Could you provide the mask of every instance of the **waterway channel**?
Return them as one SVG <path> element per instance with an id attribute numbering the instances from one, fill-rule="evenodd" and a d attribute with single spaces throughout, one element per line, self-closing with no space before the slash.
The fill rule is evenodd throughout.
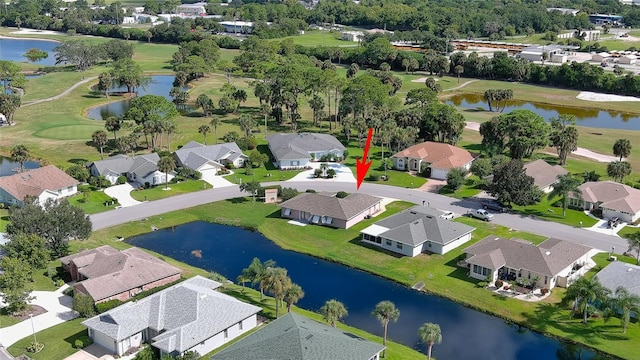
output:
<path id="1" fill-rule="evenodd" d="M 328 299 L 336 299 L 344 303 L 349 313 L 343 322 L 381 336 L 382 330 L 381 324 L 370 315 L 378 301 L 392 300 L 401 312 L 398 322 L 389 324 L 389 338 L 423 352 L 425 348 L 417 336 L 417 329 L 426 321 L 440 324 L 443 336 L 442 344 L 434 346 L 434 356 L 440 359 L 499 359 L 503 360 L 576 359 L 607 359 L 579 346 L 568 344 L 510 324 L 501 319 L 470 309 L 446 299 L 421 293 L 380 277 L 338 264 L 322 260 L 303 254 L 282 249 L 259 233 L 236 227 L 200 222 L 192 223 L 148 233 L 126 240 L 129 244 L 148 249 L 194 266 L 217 272 L 234 281 L 255 256 L 264 261 L 272 258 L 280 266 L 286 268 L 292 280 L 303 288 L 305 296 L 297 305 L 316 312 Z"/>

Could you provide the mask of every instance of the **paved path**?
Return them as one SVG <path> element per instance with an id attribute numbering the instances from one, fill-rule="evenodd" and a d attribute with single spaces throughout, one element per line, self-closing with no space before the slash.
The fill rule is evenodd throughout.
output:
<path id="1" fill-rule="evenodd" d="M 33 331 L 38 332 L 77 317 L 77 313 L 71 309 L 73 299 L 62 292 L 69 286 L 66 285 L 53 292 L 47 291 L 35 291 L 30 294 L 35 297 L 30 303 L 44 308 L 48 311 L 43 314 L 33 317 L 33 328 L 31 318 L 11 326 L 0 329 L 0 344 L 5 347 L 11 346 L 19 340 L 25 337 L 33 335 Z"/>
<path id="2" fill-rule="evenodd" d="M 130 192 L 134 190 L 134 187 L 128 183 L 124 183 L 126 184 L 117 185 L 109 187 L 104 189 L 104 193 L 110 197 L 118 199 L 118 203 L 120 204 L 120 207 L 127 207 L 140 204 L 141 202 L 136 200 L 130 196 Z"/>
<path id="3" fill-rule="evenodd" d="M 36 100 L 27 102 L 22 104 L 21 107 L 25 107 L 38 104 L 40 103 L 47 102 L 59 99 L 67 95 L 78 87 L 89 82 L 98 78 L 98 76 L 92 76 L 94 77 L 89 77 L 82 80 L 76 83 L 69 88 L 63 92 L 55 96 L 43 99 Z"/>
<path id="4" fill-rule="evenodd" d="M 576 151 L 572 152 L 573 155 L 579 156 L 587 158 L 594 160 L 598 162 L 603 162 L 607 163 L 619 160 L 619 158 L 614 156 L 606 155 L 602 154 L 583 148 L 578 147 Z M 480 123 L 474 122 L 468 121 L 470 122 L 466 122 L 465 128 L 470 130 L 479 131 Z"/>
<path id="5" fill-rule="evenodd" d="M 443 90 L 443 92 L 453 91 L 464 87 L 474 82 L 479 81 L 477 80 L 470 80 L 468 81 L 467 81 L 462 84 L 455 87 Z"/>
<path id="6" fill-rule="evenodd" d="M 187 208 L 212 202 L 247 195 L 240 191 L 237 185 L 218 189 L 214 189 L 179 195 L 164 199 L 144 203 L 134 207 L 124 208 L 91 215 L 94 230 L 100 229 L 168 212 Z M 558 238 L 589 246 L 606 251 L 614 247 L 620 251 L 627 250 L 627 241 L 619 237 L 600 233 L 517 214 L 495 214 L 494 222 L 512 229 Z M 429 206 L 440 209 L 453 211 L 457 214 L 465 214 L 468 209 L 474 209 L 478 207 L 478 203 L 473 200 L 461 200 L 437 194 L 386 185 L 363 183 L 360 192 L 421 204 L 424 200 Z M 300 182 L 289 181 L 279 182 L 263 183 L 263 186 L 278 185 L 296 188 L 301 191 L 312 188 L 318 191 L 341 191 L 352 192 L 356 191 L 355 183 L 333 182 Z"/>

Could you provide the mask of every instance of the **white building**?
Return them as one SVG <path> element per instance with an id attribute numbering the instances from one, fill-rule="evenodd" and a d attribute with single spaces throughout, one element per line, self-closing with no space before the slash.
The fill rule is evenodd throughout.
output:
<path id="1" fill-rule="evenodd" d="M 340 39 L 342 40 L 354 42 L 359 42 L 364 37 L 364 33 L 359 31 L 341 31 L 340 35 Z"/>

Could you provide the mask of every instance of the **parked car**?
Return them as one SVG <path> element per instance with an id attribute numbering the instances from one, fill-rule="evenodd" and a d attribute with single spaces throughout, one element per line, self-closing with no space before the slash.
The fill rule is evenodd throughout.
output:
<path id="1" fill-rule="evenodd" d="M 447 219 L 445 220 L 450 220 L 454 218 L 454 213 L 451 211 L 447 211 L 440 215 L 440 218 Z"/>
<path id="2" fill-rule="evenodd" d="M 487 210 L 483 209 L 479 209 L 475 210 L 470 210 L 467 212 L 468 216 L 472 217 L 486 221 L 490 221 L 493 220 L 494 215 L 489 213 Z"/>
<path id="3" fill-rule="evenodd" d="M 511 207 L 512 206 L 503 204 L 496 200 L 492 199 L 481 199 L 480 202 L 482 206 L 482 208 L 486 210 L 490 210 L 505 213 L 505 212 L 509 212 L 511 211 Z"/>

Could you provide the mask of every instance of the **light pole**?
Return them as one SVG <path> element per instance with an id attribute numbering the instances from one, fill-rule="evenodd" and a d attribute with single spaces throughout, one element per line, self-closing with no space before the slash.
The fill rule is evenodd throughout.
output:
<path id="1" fill-rule="evenodd" d="M 35 329 L 33 321 L 33 314 L 29 314 L 30 319 L 33 333 L 34 341 L 34 346 L 38 347 L 37 346 L 37 341 Z"/>

